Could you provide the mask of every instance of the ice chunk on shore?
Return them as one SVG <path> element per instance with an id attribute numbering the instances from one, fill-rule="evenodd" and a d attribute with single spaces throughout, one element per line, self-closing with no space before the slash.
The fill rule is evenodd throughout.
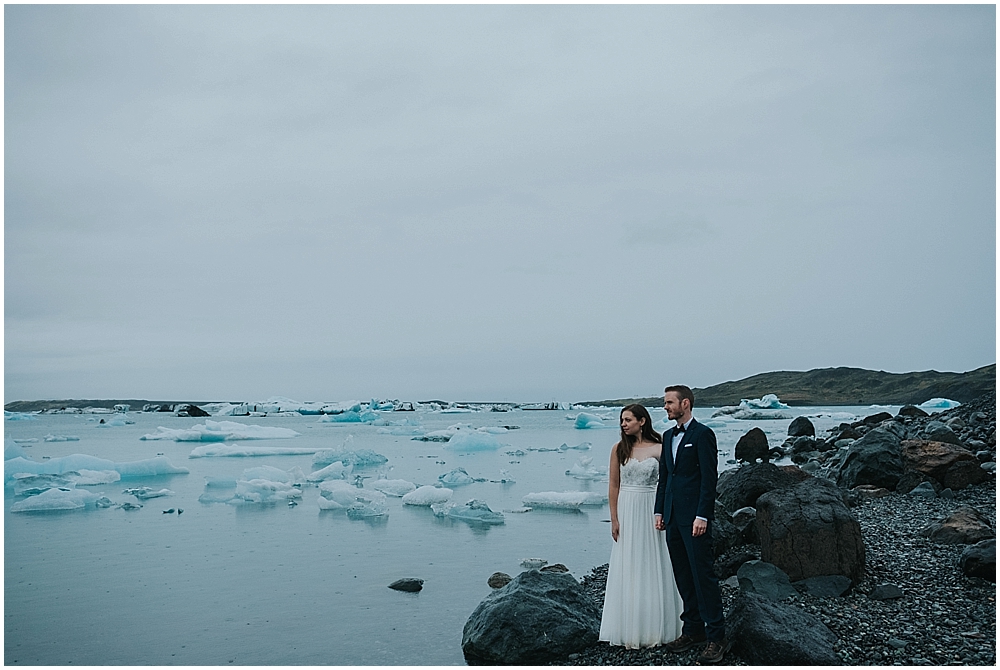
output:
<path id="1" fill-rule="evenodd" d="M 453 495 L 453 490 L 446 488 L 442 488 L 430 486 L 422 486 L 404 495 L 402 499 L 403 504 L 417 506 L 430 506 L 436 504 L 446 503 L 450 501 Z"/>
<path id="2" fill-rule="evenodd" d="M 4 410 L 4 419 L 8 421 L 33 421 L 39 419 L 34 413 L 12 412 Z"/>
<path id="3" fill-rule="evenodd" d="M 488 433 L 477 431 L 457 431 L 449 440 L 445 446 L 447 449 L 459 452 L 468 452 L 492 450 L 500 449 L 501 443 L 492 435 Z"/>
<path id="4" fill-rule="evenodd" d="M 162 456 L 139 461 L 119 463 L 84 454 L 75 454 L 40 462 L 33 461 L 20 457 L 4 461 L 5 482 L 20 473 L 35 474 L 60 474 L 83 469 L 100 471 L 115 470 L 124 478 L 131 477 L 141 477 L 168 474 L 186 474 L 190 471 L 186 468 L 173 466 L 166 457 Z"/>
<path id="5" fill-rule="evenodd" d="M 313 472 L 306 476 L 307 481 L 314 482 L 319 482 L 334 479 L 345 479 L 353 470 L 353 465 L 349 464 L 345 465 L 342 461 L 335 461 L 330 465 Z"/>
<path id="6" fill-rule="evenodd" d="M 464 468 L 458 467 L 447 473 L 443 474 L 438 477 L 439 481 L 446 486 L 458 486 L 467 485 L 482 480 L 478 480 L 470 476 Z"/>
<path id="7" fill-rule="evenodd" d="M 402 497 L 406 494 L 415 490 L 416 486 L 411 482 L 401 479 L 381 479 L 371 483 L 371 488 L 393 497 Z"/>
<path id="8" fill-rule="evenodd" d="M 435 515 L 468 522 L 489 525 L 500 525 L 506 523 L 503 513 L 494 511 L 483 501 L 472 499 L 464 505 L 454 505 L 447 503 L 432 506 Z"/>
<path id="9" fill-rule="evenodd" d="M 944 398 L 933 398 L 920 404 L 919 407 L 925 409 L 941 409 L 943 410 L 955 408 L 961 405 L 959 402 Z"/>
<path id="10" fill-rule="evenodd" d="M 538 508 L 571 509 L 576 509 L 582 506 L 599 506 L 608 502 L 608 497 L 602 493 L 575 491 L 565 491 L 563 492 L 543 492 L 529 493 L 522 498 L 522 504 L 527 507 Z"/>
<path id="11" fill-rule="evenodd" d="M 603 467 L 593 466 L 593 457 L 581 456 L 575 464 L 570 469 L 565 472 L 566 475 L 579 479 L 588 480 L 606 480 L 608 477 L 608 469 Z"/>
<path id="12" fill-rule="evenodd" d="M 576 417 L 574 424 L 575 429 L 592 429 L 607 428 L 600 417 L 584 412 L 580 412 Z"/>
<path id="13" fill-rule="evenodd" d="M 77 489 L 49 488 L 43 492 L 11 505 L 10 509 L 11 513 L 23 512 L 46 511 L 81 509 L 97 500 L 97 494 L 84 490 Z"/>
<path id="14" fill-rule="evenodd" d="M 270 426 L 249 425 L 228 421 L 212 421 L 206 419 L 205 424 L 197 424 L 189 429 L 171 429 L 163 427 L 158 427 L 159 432 L 142 436 L 140 440 L 166 440 L 204 442 L 220 442 L 240 440 L 267 439 L 283 439 L 292 438 L 301 434 L 296 431 L 286 428 Z"/>
<path id="15" fill-rule="evenodd" d="M 319 447 L 301 447 L 242 446 L 237 444 L 228 445 L 224 444 L 213 444 L 196 447 L 192 450 L 188 457 L 193 458 L 218 457 L 252 457 L 286 455 L 305 455 L 314 454 L 323 449 Z"/>

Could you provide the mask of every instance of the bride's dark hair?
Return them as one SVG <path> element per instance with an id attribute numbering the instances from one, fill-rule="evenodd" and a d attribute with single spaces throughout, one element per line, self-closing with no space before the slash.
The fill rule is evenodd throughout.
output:
<path id="1" fill-rule="evenodd" d="M 620 417 L 626 411 L 632 414 L 637 420 L 644 421 L 642 425 L 641 438 L 646 441 L 662 443 L 662 436 L 652 428 L 652 420 L 648 411 L 645 407 L 639 404 L 632 404 L 625 407 L 621 410 Z M 636 439 L 628 435 L 622 430 L 621 433 L 621 439 L 616 445 L 616 453 L 621 466 L 631 457 L 634 443 Z"/>

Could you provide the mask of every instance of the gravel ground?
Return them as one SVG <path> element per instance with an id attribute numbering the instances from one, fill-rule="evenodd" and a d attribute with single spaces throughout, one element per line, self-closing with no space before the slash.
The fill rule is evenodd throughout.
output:
<path id="1" fill-rule="evenodd" d="M 846 665 L 996 665 L 996 584 L 962 575 L 958 560 L 966 545 L 936 545 L 918 533 L 921 528 L 963 506 L 972 506 L 987 515 L 996 529 L 996 499 L 995 480 L 956 493 L 954 499 L 929 499 L 893 493 L 886 497 L 865 501 L 853 510 L 860 523 L 866 547 L 867 576 L 846 597 L 822 598 L 800 594 L 785 601 L 818 617 L 840 638 L 836 650 Z M 698 650 L 673 655 L 662 648 L 631 650 L 601 642 L 552 665 L 694 665 Z M 581 580 L 599 606 L 603 606 L 607 564 L 596 568 Z M 893 583 L 905 593 L 899 600 L 879 601 L 867 597 L 875 586 Z M 721 586 L 726 612 L 730 609 L 737 588 Z M 725 659 L 726 666 L 748 664 L 732 652 Z"/>

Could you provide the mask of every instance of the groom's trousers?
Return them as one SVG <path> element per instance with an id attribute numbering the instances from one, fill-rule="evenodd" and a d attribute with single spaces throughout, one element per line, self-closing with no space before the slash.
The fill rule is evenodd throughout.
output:
<path id="1" fill-rule="evenodd" d="M 677 585 L 683 602 L 684 610 L 681 616 L 683 623 L 682 633 L 689 635 L 705 635 L 709 641 L 721 642 L 725 636 L 725 624 L 719 583 L 713 567 L 712 530 L 713 522 L 709 520 L 707 532 L 698 537 L 692 537 L 692 526 L 679 524 L 675 513 L 666 528 L 666 539 Z"/>

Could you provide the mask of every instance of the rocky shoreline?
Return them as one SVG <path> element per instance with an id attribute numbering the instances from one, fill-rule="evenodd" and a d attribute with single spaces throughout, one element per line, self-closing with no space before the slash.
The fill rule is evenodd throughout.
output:
<path id="1" fill-rule="evenodd" d="M 846 462 L 870 448 L 859 439 L 871 432 L 868 442 L 886 441 L 887 432 L 899 432 L 895 450 L 903 449 L 905 468 L 886 486 L 853 480 L 839 489 L 859 527 L 864 546 L 864 576 L 844 595 L 828 597 L 813 595 L 800 583 L 787 596 L 778 599 L 781 607 L 793 609 L 837 637 L 831 648 L 838 662 L 845 665 L 996 665 L 996 636 L 995 539 L 990 548 L 989 581 L 970 574 L 967 568 L 970 546 L 978 541 L 970 533 L 960 540 L 931 532 L 942 520 L 970 515 L 983 536 L 995 538 L 997 501 L 995 483 L 995 395 L 991 393 L 964 406 L 930 417 L 912 414 L 838 427 L 827 440 L 838 445 L 813 470 L 822 481 L 818 488 L 829 490 Z M 553 665 L 694 665 L 698 649 L 674 655 L 661 648 L 631 650 L 597 642 L 547 663 Z M 717 557 L 724 603 L 728 617 L 738 601 L 747 601 L 743 571 L 735 578 L 736 567 L 762 555 L 760 539 L 729 524 L 727 550 Z M 602 565 L 581 579 L 582 588 L 601 609 L 608 565 Z M 954 491 L 941 481 L 962 481 L 973 455 L 988 476 Z M 737 643 L 724 661 L 728 665 L 760 665 L 762 658 L 748 658 Z M 913 451 L 914 445 L 928 447 L 936 459 L 947 458 L 944 469 L 937 460 L 933 469 Z M 745 466 L 748 473 L 777 469 L 764 463 Z M 794 466 L 785 466 L 785 472 L 797 470 L 800 481 L 804 474 Z M 952 435 L 943 435 L 941 423 L 947 424 Z M 885 475 L 876 468 L 871 477 Z"/>
<path id="2" fill-rule="evenodd" d="M 816 616 L 840 638 L 835 648 L 844 665 L 996 665 L 996 589 L 994 583 L 963 575 L 958 562 L 966 545 L 937 545 L 919 532 L 925 525 L 965 506 L 987 512 L 995 528 L 996 484 L 992 481 L 954 493 L 954 498 L 928 498 L 892 493 L 885 497 L 867 500 L 853 510 L 861 525 L 867 552 L 867 575 L 847 596 L 822 598 L 801 593 L 783 601 Z M 630 650 L 600 642 L 551 665 L 693 665 L 698 651 L 672 654 L 661 648 Z M 606 564 L 595 569 L 582 580 L 585 589 L 602 607 L 607 568 Z M 903 598 L 879 601 L 870 597 L 875 586 L 892 583 L 902 590 Z M 724 604 L 728 613 L 739 587 L 722 584 Z M 748 665 L 735 653 L 728 654 L 725 661 L 726 665 Z"/>

